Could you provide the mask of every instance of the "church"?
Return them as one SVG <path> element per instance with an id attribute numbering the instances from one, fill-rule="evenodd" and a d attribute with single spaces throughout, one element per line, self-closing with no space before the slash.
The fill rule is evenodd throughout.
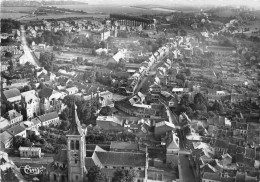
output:
<path id="1" fill-rule="evenodd" d="M 106 150 L 103 149 L 97 145 L 86 145 L 85 138 L 87 134 L 87 131 L 82 129 L 80 122 L 77 115 L 76 106 L 74 105 L 73 107 L 71 124 L 70 129 L 66 136 L 67 136 L 67 149 L 63 149 L 58 152 L 54 157 L 54 161 L 48 165 L 47 170 L 47 175 L 50 182 L 83 182 L 87 181 L 86 175 L 88 170 L 92 167 L 96 166 L 100 167 L 101 170 L 108 178 L 111 182 L 114 172 L 118 169 L 126 169 L 135 170 L 137 174 L 135 181 L 138 182 L 143 182 L 147 181 L 148 157 L 147 152 L 140 152 L 126 151 L 122 152 Z"/>

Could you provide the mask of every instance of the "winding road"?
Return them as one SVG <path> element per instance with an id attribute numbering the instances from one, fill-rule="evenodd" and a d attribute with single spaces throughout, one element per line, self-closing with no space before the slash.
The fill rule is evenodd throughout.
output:
<path id="1" fill-rule="evenodd" d="M 32 51 L 28 46 L 27 40 L 26 39 L 24 25 L 22 25 L 20 26 L 21 34 L 21 39 L 24 52 L 24 54 L 26 61 L 31 63 L 33 65 L 37 67 L 37 68 L 41 66 L 40 65 L 37 59 L 37 58 L 34 57 L 32 53 Z"/>

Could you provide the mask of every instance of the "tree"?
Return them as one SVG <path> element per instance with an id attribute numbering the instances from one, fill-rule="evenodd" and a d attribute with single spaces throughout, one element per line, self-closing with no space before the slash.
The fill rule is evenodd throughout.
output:
<path id="1" fill-rule="evenodd" d="M 99 167 L 95 166 L 93 167 L 91 167 L 88 171 L 87 176 L 88 180 L 86 181 L 91 182 L 107 182 L 108 180 L 106 176 L 102 173 Z"/>
<path id="2" fill-rule="evenodd" d="M 105 107 L 103 107 L 100 111 L 100 115 L 107 116 L 108 116 L 112 115 L 112 111 L 111 107 L 107 106 Z"/>
<path id="3" fill-rule="evenodd" d="M 189 67 L 186 71 L 186 75 L 189 76 L 191 76 L 191 71 Z"/>
<path id="4" fill-rule="evenodd" d="M 39 61 L 44 68 L 48 71 L 51 71 L 53 63 L 53 62 L 55 59 L 54 54 L 49 52 L 43 52 L 45 53 L 40 53 L 40 56 Z"/>
<path id="5" fill-rule="evenodd" d="M 202 104 L 202 103 L 206 104 L 206 102 L 207 102 L 205 98 L 201 93 L 197 93 L 194 97 L 194 102 L 195 106 L 197 104 Z"/>
<path id="6" fill-rule="evenodd" d="M 60 128 L 62 130 L 67 130 L 69 125 L 68 119 L 66 120 L 61 121 Z"/>
<path id="7" fill-rule="evenodd" d="M 134 182 L 134 179 L 137 175 L 135 171 L 133 170 L 124 170 L 118 169 L 118 170 L 114 172 L 114 175 L 112 179 L 112 182 Z"/>
<path id="8" fill-rule="evenodd" d="M 101 41 L 100 44 L 101 48 L 105 48 L 106 46 L 105 42 L 103 41 Z"/>
<path id="9" fill-rule="evenodd" d="M 60 118 L 61 119 L 65 121 L 67 121 L 69 118 L 69 113 L 70 111 L 68 107 L 66 107 L 61 113 L 59 116 Z"/>
<path id="10" fill-rule="evenodd" d="M 178 74 L 177 73 L 176 78 L 182 80 L 183 82 L 184 83 L 186 79 L 186 76 L 183 74 Z"/>
<path id="11" fill-rule="evenodd" d="M 6 52 L 5 54 L 5 58 L 6 57 L 10 58 L 14 55 L 10 52 Z"/>
<path id="12" fill-rule="evenodd" d="M 224 107 L 223 109 L 223 104 L 220 102 L 215 101 L 213 105 L 213 110 L 214 110 L 220 113 L 220 114 L 223 113 Z"/>
<path id="13" fill-rule="evenodd" d="M 13 140 L 13 147 L 17 149 L 21 146 L 28 147 L 30 147 L 32 145 L 30 140 L 26 138 L 24 138 L 20 136 L 15 136 Z"/>

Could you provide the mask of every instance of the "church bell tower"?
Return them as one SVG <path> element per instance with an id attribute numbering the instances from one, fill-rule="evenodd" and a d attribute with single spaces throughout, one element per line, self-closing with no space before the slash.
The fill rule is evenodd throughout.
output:
<path id="1" fill-rule="evenodd" d="M 86 145 L 85 147 L 85 133 L 82 129 L 78 118 L 75 104 L 73 104 L 72 111 L 72 119 L 69 132 L 68 131 L 67 138 L 67 149 L 68 169 L 68 181 L 71 182 L 83 182 L 86 170 L 85 169 Z"/>

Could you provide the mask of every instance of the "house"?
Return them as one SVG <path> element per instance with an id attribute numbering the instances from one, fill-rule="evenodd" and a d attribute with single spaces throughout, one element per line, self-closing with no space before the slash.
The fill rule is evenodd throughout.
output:
<path id="1" fill-rule="evenodd" d="M 23 107 L 26 111 L 27 118 L 32 118 L 39 114 L 40 114 L 40 99 L 36 96 L 36 92 L 35 90 L 31 90 L 26 92 L 21 93 L 22 98 L 21 101 Z"/>
<path id="2" fill-rule="evenodd" d="M 67 94 L 70 95 L 72 95 L 78 93 L 78 88 L 76 87 L 73 87 L 65 89 Z"/>
<path id="3" fill-rule="evenodd" d="M 20 156 L 20 157 L 39 158 L 41 157 L 41 148 L 35 147 L 22 147 L 20 146 L 18 150 L 19 150 Z"/>
<path id="4" fill-rule="evenodd" d="M 46 88 L 41 89 L 38 93 L 38 97 L 40 98 L 40 113 L 44 114 L 43 113 L 55 111 L 59 112 L 62 103 L 60 99 L 63 95 L 63 94 L 55 90 L 46 87 Z"/>
<path id="5" fill-rule="evenodd" d="M 228 151 L 229 143 L 228 141 L 224 140 L 216 139 L 214 146 L 215 150 L 215 152 L 222 153 L 226 153 Z"/>
<path id="6" fill-rule="evenodd" d="M 1 116 L 0 117 L 0 130 L 1 132 L 7 129 L 10 125 L 10 121 L 9 121 L 5 118 Z"/>
<path id="7" fill-rule="evenodd" d="M 38 117 L 41 122 L 42 126 L 49 126 L 51 124 L 56 125 L 60 124 L 60 120 L 57 112 L 55 111 L 53 112 L 49 112 L 51 113 L 44 114 L 40 116 L 38 116 Z"/>
<path id="8" fill-rule="evenodd" d="M 7 129 L 7 130 L 11 135 L 15 137 L 16 136 L 20 136 L 26 138 L 26 131 L 24 127 L 20 125 L 16 125 L 11 128 Z"/>
<path id="9" fill-rule="evenodd" d="M 155 124 L 155 129 L 154 133 L 155 137 L 161 137 L 162 135 L 166 135 L 167 132 L 175 130 L 175 125 L 167 121 L 162 121 Z"/>
<path id="10" fill-rule="evenodd" d="M 180 149 L 179 144 L 179 139 L 176 134 L 176 133 L 172 131 L 168 131 L 170 132 L 167 132 L 165 138 L 162 138 L 162 145 L 165 145 L 166 149 L 166 163 L 178 163 L 178 153 Z"/>
<path id="11" fill-rule="evenodd" d="M 27 130 L 32 131 L 38 131 L 38 130 L 41 125 L 41 120 L 40 122 L 39 118 L 35 117 L 37 118 L 34 118 L 30 121 L 25 121 L 20 124 L 22 126 Z"/>
<path id="12" fill-rule="evenodd" d="M 22 121 L 23 121 L 23 115 L 15 110 L 14 109 L 9 111 L 3 116 L 8 119 L 10 123 L 10 127 L 11 126 L 18 124 Z"/>
<path id="13" fill-rule="evenodd" d="M 13 142 L 13 137 L 9 132 L 5 131 L 2 133 L 0 133 L 0 139 L 1 145 L 1 149 L 10 148 L 12 146 Z"/>
<path id="14" fill-rule="evenodd" d="M 20 91 L 16 88 L 14 88 L 12 89 L 3 91 L 2 94 L 2 98 L 5 102 L 6 101 L 13 103 L 17 103 L 21 101 L 21 95 Z"/>
<path id="15" fill-rule="evenodd" d="M 85 159 L 86 170 L 91 169 L 89 168 L 96 166 L 100 167 L 102 172 L 110 179 L 112 178 L 115 171 L 120 168 L 121 169 L 131 169 L 135 170 L 137 175 L 136 176 L 134 180 L 135 182 L 144 181 L 147 179 L 148 160 L 147 155 L 146 153 L 125 152 L 121 152 L 107 151 L 98 146 L 93 150 L 87 150 L 89 154 Z"/>

